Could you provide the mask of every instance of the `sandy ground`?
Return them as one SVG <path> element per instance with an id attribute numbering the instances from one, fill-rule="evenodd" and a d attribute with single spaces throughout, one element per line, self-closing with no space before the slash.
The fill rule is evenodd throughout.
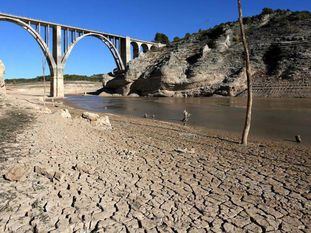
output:
<path id="1" fill-rule="evenodd" d="M 45 88 L 46 90 L 44 92 L 44 87 L 43 82 L 30 82 L 32 83 L 10 84 L 6 85 L 7 93 L 12 95 L 14 96 L 18 95 L 29 96 L 28 98 L 31 98 L 35 96 L 43 96 L 45 92 L 47 96 L 49 95 L 50 91 L 50 83 L 46 82 Z M 103 87 L 101 82 L 78 81 L 71 82 L 65 80 L 64 91 L 65 91 L 65 95 L 74 95 L 83 94 L 89 92 L 93 92 Z"/>
<path id="2" fill-rule="evenodd" d="M 80 117 L 83 111 L 66 106 L 60 103 L 46 105 L 53 113 L 47 111 L 38 100 L 20 95 L 14 95 L 0 102 L 0 122 L 6 122 L 17 126 L 4 133 L 0 147 L 0 232 L 310 232 L 310 221 L 311 205 L 310 182 L 311 148 L 300 144 L 258 141 L 252 141 L 248 147 L 237 144 L 238 138 L 234 136 L 212 131 L 208 134 L 202 134 L 201 130 L 185 126 L 146 119 L 140 119 L 109 115 L 113 129 L 91 125 Z M 4 176 L 14 169 L 21 178 L 17 181 L 8 181 Z M 59 112 L 61 108 L 68 108 L 73 117 L 67 119 L 62 117 Z"/>

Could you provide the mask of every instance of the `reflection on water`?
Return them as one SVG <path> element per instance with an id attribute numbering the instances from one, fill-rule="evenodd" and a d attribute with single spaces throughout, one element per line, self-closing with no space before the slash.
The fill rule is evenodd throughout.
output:
<path id="1" fill-rule="evenodd" d="M 226 130 L 236 132 L 241 132 L 244 123 L 246 99 L 240 98 L 124 98 L 92 96 L 71 96 L 66 98 L 69 103 L 77 107 L 85 109 L 90 111 L 105 112 L 143 117 L 146 112 L 149 115 L 155 114 L 156 119 L 168 121 L 179 122 L 182 118 L 182 112 L 185 109 L 192 114 L 189 124 L 215 129 Z M 311 99 L 255 99 L 253 111 L 253 121 L 251 134 L 258 136 L 265 137 L 277 138 L 281 140 L 293 140 L 295 135 L 299 134 L 302 136 L 304 143 L 311 144 Z"/>

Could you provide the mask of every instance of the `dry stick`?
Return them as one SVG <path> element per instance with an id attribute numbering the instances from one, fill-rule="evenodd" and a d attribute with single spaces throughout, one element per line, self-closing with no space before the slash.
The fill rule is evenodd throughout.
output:
<path id="1" fill-rule="evenodd" d="M 246 72 L 247 80 L 247 94 L 248 92 L 247 101 L 247 107 L 246 114 L 245 123 L 242 136 L 242 141 L 240 142 L 244 145 L 247 145 L 249 132 L 250 130 L 251 125 L 252 105 L 253 100 L 252 93 L 252 84 L 250 68 L 250 59 L 247 41 L 246 39 L 243 21 L 242 11 L 241 0 L 237 0 L 238 2 L 239 19 L 240 29 L 242 39 L 245 53 Z"/>

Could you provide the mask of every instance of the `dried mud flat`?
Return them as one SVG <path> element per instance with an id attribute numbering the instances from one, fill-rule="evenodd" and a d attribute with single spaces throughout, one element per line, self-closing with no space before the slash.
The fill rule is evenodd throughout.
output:
<path id="1" fill-rule="evenodd" d="M 310 165 L 311 147 L 287 143 L 257 141 L 245 147 L 233 142 L 238 138 L 223 136 L 211 131 L 210 135 L 203 135 L 198 129 L 146 119 L 136 119 L 109 115 L 113 129 L 95 127 L 80 118 L 81 111 L 67 107 L 73 118 L 62 118 L 58 112 L 62 105 L 58 107 L 49 106 L 53 113 L 40 106 L 21 100 L 10 98 L 2 104 L 0 121 L 4 121 L 13 108 L 17 116 L 25 116 L 25 123 L 14 131 L 9 137 L 5 136 L 0 147 L 0 165 L 1 169 L 0 188 L 0 232 L 310 232 L 311 197 L 310 192 Z M 10 181 L 4 178 L 12 168 L 19 177 L 18 181 Z"/>

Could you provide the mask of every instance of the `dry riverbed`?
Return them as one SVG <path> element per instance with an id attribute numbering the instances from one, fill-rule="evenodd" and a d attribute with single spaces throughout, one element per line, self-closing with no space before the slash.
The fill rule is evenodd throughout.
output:
<path id="1" fill-rule="evenodd" d="M 9 97 L 5 100 L 0 100 L 0 169 L 0 232 L 310 232 L 311 195 L 310 190 L 310 164 L 311 148 L 300 144 L 272 142 L 255 140 L 247 148 L 237 144 L 238 138 L 234 135 L 225 135 L 219 132 L 211 131 L 208 135 L 195 128 L 146 119 L 129 118 L 123 116 L 109 115 L 113 129 L 93 125 L 81 118 L 82 111 L 66 106 L 61 103 L 49 104 L 45 108 L 38 100 L 22 97 Z M 71 118 L 61 117 L 60 110 L 68 107 Z"/>
<path id="2" fill-rule="evenodd" d="M 46 89 L 44 92 L 44 86 L 43 82 L 32 82 L 28 83 L 6 84 L 7 93 L 10 94 L 14 95 L 18 94 L 19 95 L 28 96 L 28 98 L 30 98 L 34 96 L 42 96 L 44 93 L 48 94 L 50 90 L 50 83 L 46 81 L 45 88 Z M 102 83 L 100 82 L 82 81 L 67 81 L 65 80 L 64 86 L 64 90 L 66 95 L 79 95 L 89 92 L 93 92 L 97 90 L 102 88 Z"/>

